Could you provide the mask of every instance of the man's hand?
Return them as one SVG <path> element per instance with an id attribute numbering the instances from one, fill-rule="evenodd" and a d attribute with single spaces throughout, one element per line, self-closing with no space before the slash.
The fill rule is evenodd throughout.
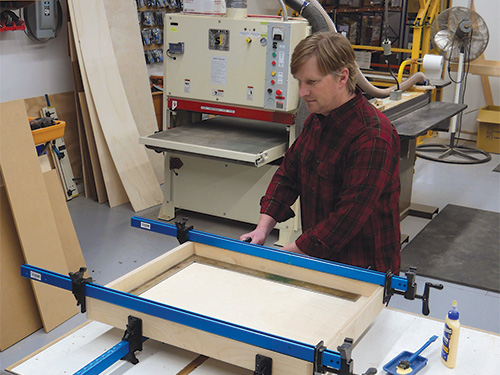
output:
<path id="1" fill-rule="evenodd" d="M 267 233 L 263 230 L 259 230 L 257 227 L 254 231 L 244 234 L 240 236 L 240 240 L 249 242 L 248 241 L 247 239 L 249 238 L 251 239 L 250 243 L 252 243 L 262 245 L 265 243 L 267 237 Z"/>
<path id="2" fill-rule="evenodd" d="M 261 214 L 259 220 L 257 227 L 251 232 L 244 234 L 240 236 L 240 240 L 245 241 L 249 238 L 251 238 L 251 243 L 262 245 L 264 244 L 269 234 L 272 230 L 276 224 L 276 220 L 275 220 L 270 216 L 266 214 Z"/>
<path id="3" fill-rule="evenodd" d="M 300 254 L 306 254 L 300 250 L 297 246 L 295 242 L 293 242 L 289 244 L 282 247 L 282 250 L 288 251 Z"/>

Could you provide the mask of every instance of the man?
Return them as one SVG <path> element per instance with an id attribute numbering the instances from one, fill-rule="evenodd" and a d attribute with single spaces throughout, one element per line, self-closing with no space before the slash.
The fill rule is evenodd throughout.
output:
<path id="1" fill-rule="evenodd" d="M 276 223 L 287 220 L 294 215 L 290 207 L 300 195 L 301 214 L 303 233 L 296 241 L 283 247 L 284 250 L 385 272 L 390 270 L 397 275 L 400 267 L 399 170 L 400 145 L 398 135 L 387 118 L 370 104 L 356 87 L 356 74 L 355 55 L 347 39 L 338 33 L 328 32 L 314 34 L 301 41 L 294 50 L 291 63 L 291 72 L 299 83 L 299 94 L 311 113 L 304 124 L 304 128 L 294 144 L 287 150 L 281 165 L 272 179 L 265 195 L 261 200 L 261 215 L 256 229 L 241 236 L 242 240 L 250 237 L 252 243 L 263 244 Z"/>

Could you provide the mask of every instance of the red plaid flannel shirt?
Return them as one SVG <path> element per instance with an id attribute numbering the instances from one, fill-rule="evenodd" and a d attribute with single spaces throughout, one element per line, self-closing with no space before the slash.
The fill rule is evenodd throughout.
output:
<path id="1" fill-rule="evenodd" d="M 261 212 L 269 215 L 279 222 L 286 220 L 295 215 L 290 207 L 299 196 L 303 233 L 295 243 L 305 253 L 312 256 L 385 272 L 389 270 L 399 275 L 400 262 L 399 171 L 400 145 L 399 136 L 387 118 L 369 103 L 358 89 L 355 97 L 326 116 L 310 115 L 306 121 L 303 131 L 286 153 L 265 194 L 261 200 Z"/>

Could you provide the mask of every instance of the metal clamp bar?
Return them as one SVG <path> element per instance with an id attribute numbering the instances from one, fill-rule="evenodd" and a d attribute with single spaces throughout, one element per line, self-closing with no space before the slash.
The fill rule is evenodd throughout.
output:
<path id="1" fill-rule="evenodd" d="M 139 337 L 135 340 L 140 342 L 140 349 L 137 348 L 139 344 L 131 342 L 131 340 L 125 338 L 120 342 L 73 374 L 74 375 L 96 375 L 100 374 L 115 363 L 122 359 L 126 359 L 129 360 L 128 356 L 136 350 L 142 350 L 142 343 L 148 339 L 144 337 Z M 127 325 L 127 330 L 125 333 L 129 332 L 129 328 Z M 129 317 L 129 323 L 131 318 Z"/>
<path id="2" fill-rule="evenodd" d="M 374 284 L 384 286 L 386 281 L 386 277 L 385 273 L 333 262 L 311 257 L 306 255 L 298 254 L 274 248 L 253 244 L 238 240 L 198 231 L 191 229 L 188 233 L 188 240 L 232 251 L 254 256 L 278 262 L 336 275 Z M 177 236 L 176 227 L 170 224 L 154 220 L 133 216 L 131 219 L 131 226 L 138 228 L 172 236 Z M 395 290 L 406 291 L 407 287 L 407 279 L 397 276 L 392 276 L 391 283 L 391 287 Z"/>
<path id="3" fill-rule="evenodd" d="M 93 298 L 163 319 L 224 337 L 276 352 L 312 363 L 314 359 L 315 346 L 253 329 L 168 305 L 130 294 L 115 290 L 93 283 L 85 283 L 85 293 L 87 297 Z M 21 276 L 68 290 L 71 290 L 71 279 L 67 276 L 59 274 L 30 265 L 21 265 Z M 323 365 L 340 370 L 341 362 L 341 357 L 339 353 L 326 349 L 323 353 Z"/>
<path id="4" fill-rule="evenodd" d="M 126 341 L 122 341 L 113 347 L 73 374 L 76 375 L 96 375 L 101 373 L 109 367 L 125 356 L 129 351 L 129 343 Z"/>

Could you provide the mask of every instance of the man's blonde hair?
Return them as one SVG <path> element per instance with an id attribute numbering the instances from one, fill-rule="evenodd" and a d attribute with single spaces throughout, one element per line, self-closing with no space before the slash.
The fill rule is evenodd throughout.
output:
<path id="1" fill-rule="evenodd" d="M 350 93 L 354 93 L 356 84 L 357 66 L 355 62 L 355 55 L 350 43 L 344 36 L 336 32 L 319 32 L 309 36 L 301 41 L 296 47 L 293 52 L 290 66 L 292 75 L 296 73 L 302 64 L 312 57 L 316 55 L 319 71 L 324 75 L 337 73 L 344 68 L 348 68 L 349 74 L 347 86 Z"/>

